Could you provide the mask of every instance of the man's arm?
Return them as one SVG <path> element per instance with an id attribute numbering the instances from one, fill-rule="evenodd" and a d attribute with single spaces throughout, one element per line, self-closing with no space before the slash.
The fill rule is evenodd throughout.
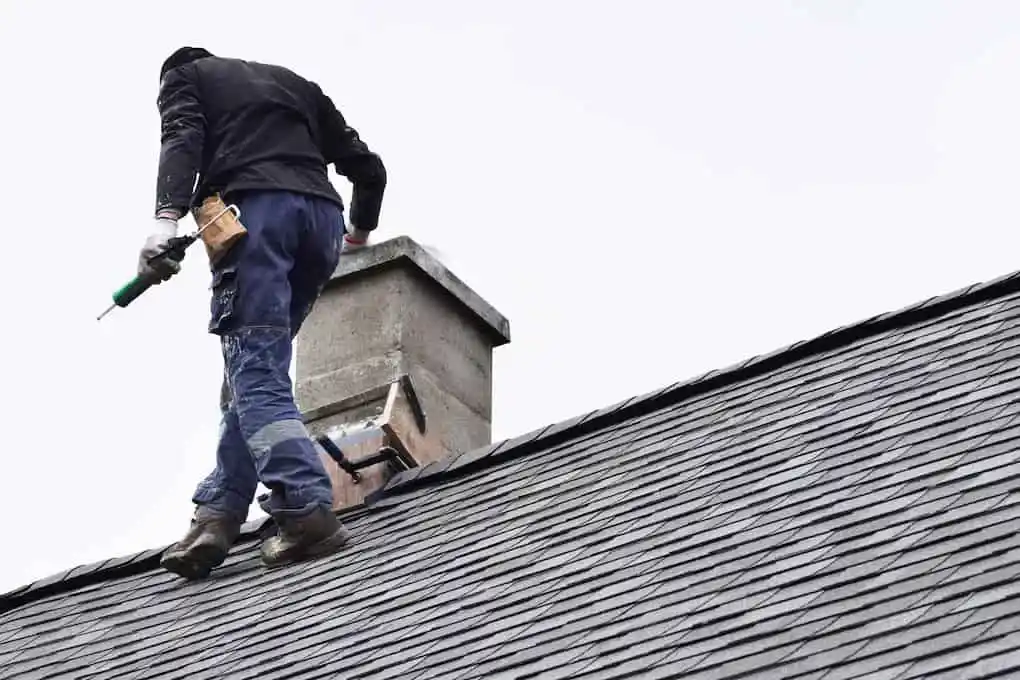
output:
<path id="1" fill-rule="evenodd" d="M 172 212 L 181 217 L 190 209 L 196 179 L 201 167 L 205 134 L 205 120 L 198 94 L 195 69 L 190 65 L 184 65 L 167 73 L 159 91 L 158 106 L 161 118 L 161 148 L 159 158 L 156 192 L 156 215 Z"/>
<path id="2" fill-rule="evenodd" d="M 379 156 L 371 151 L 360 138 L 356 130 L 349 126 L 330 98 L 322 92 L 318 86 L 313 84 L 317 102 L 322 152 L 327 163 L 333 163 L 338 173 L 346 177 L 353 185 L 350 223 L 360 231 L 372 231 L 377 227 L 387 178 L 385 168 Z"/>

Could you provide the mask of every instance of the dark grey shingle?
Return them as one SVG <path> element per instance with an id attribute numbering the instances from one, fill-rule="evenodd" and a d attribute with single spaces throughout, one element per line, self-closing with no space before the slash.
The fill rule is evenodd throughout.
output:
<path id="1" fill-rule="evenodd" d="M 359 540 L 341 555 L 269 573 L 259 568 L 255 541 L 245 540 L 211 580 L 190 585 L 153 569 L 76 587 L 60 581 L 154 560 L 157 549 L 59 574 L 27 589 L 42 596 L 0 614 L 0 658 L 12 672 L 57 677 L 163 677 L 255 677 L 469 680 L 476 678 L 661 678 L 798 677 L 804 680 L 937 678 L 946 673 L 982 677 L 1019 667 L 1020 587 L 1016 587 L 1020 476 L 1020 293 L 1003 296 L 858 338 L 732 383 L 722 380 L 702 394 L 694 382 L 634 398 L 405 475 L 371 510 L 348 518 Z M 661 407 L 612 423 L 612 413 L 652 399 Z M 470 462 L 478 468 L 456 479 L 444 475 Z M 603 425 L 575 434 L 571 427 L 597 418 Z M 694 390 L 683 401 L 667 403 L 676 389 Z M 528 455 L 503 456 L 525 443 Z M 737 364 L 754 370 L 760 357 Z"/>

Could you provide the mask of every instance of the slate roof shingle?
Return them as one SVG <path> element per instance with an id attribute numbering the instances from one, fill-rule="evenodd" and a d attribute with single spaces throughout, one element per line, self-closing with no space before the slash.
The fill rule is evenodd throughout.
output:
<path id="1" fill-rule="evenodd" d="M 341 555 L 266 573 L 257 563 L 258 524 L 209 580 L 188 584 L 158 569 L 159 549 L 68 571 L 0 597 L 0 678 L 405 678 L 409 680 L 688 678 L 894 679 L 1020 676 L 1020 278 L 1014 275 L 851 325 L 796 346 L 401 475 L 346 519 L 357 541 Z"/>

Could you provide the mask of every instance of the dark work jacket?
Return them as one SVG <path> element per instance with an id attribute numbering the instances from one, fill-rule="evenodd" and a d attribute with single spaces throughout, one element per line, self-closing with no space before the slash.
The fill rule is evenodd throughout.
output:
<path id="1" fill-rule="evenodd" d="M 317 195 L 344 205 L 326 173 L 330 163 L 353 184 L 349 221 L 359 228 L 372 231 L 377 225 L 387 173 L 379 157 L 370 150 L 318 85 L 283 67 L 227 58 L 206 57 L 169 71 L 161 83 L 158 104 L 161 120 L 161 144 L 156 194 L 156 211 L 170 207 L 183 213 L 217 191 L 229 202 L 232 192 L 254 189 L 279 189 Z"/>

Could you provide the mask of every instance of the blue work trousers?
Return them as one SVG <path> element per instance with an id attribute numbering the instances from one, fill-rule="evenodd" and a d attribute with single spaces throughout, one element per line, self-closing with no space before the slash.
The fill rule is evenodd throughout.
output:
<path id="1" fill-rule="evenodd" d="M 212 269 L 212 290 L 210 332 L 220 337 L 224 364 L 224 376 L 220 399 L 222 417 L 215 469 L 196 487 L 193 502 L 245 519 L 260 480 L 270 491 L 269 511 L 276 517 L 299 516 L 314 510 L 317 505 L 332 506 L 331 483 L 297 409 L 289 373 L 293 340 L 338 263 L 344 229 L 343 210 L 339 205 L 317 197 L 282 191 L 257 191 L 230 198 L 240 209 L 242 223 L 249 232 Z"/>

